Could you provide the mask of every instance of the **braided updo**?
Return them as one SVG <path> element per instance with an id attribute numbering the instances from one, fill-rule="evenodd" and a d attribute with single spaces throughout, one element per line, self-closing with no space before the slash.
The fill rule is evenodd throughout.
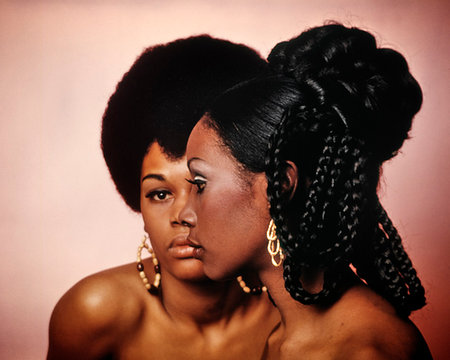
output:
<path id="1" fill-rule="evenodd" d="M 305 304 L 324 304 L 334 301 L 344 290 L 343 277 L 351 264 L 366 283 L 392 303 L 401 315 L 407 315 L 413 310 L 423 307 L 425 303 L 424 291 L 396 230 L 379 201 L 376 193 L 381 164 L 395 155 L 408 135 L 413 117 L 420 108 L 422 100 L 421 88 L 410 73 L 405 58 L 393 49 L 378 48 L 373 35 L 359 29 L 333 24 L 310 29 L 292 40 L 278 44 L 269 55 L 269 63 L 275 75 L 242 84 L 221 96 L 209 112 L 209 123 L 217 132 L 236 159 L 252 172 L 266 172 L 271 215 L 277 227 L 277 234 L 286 256 L 283 266 L 286 288 L 293 298 Z M 309 293 L 299 279 L 308 270 L 320 270 L 324 272 L 323 289 L 318 293 Z M 299 169 L 299 186 L 292 200 L 287 194 L 285 165 L 290 159 Z"/>
<path id="2" fill-rule="evenodd" d="M 300 84 L 311 88 L 316 105 L 326 105 L 330 107 L 337 107 L 348 119 L 348 125 L 355 136 L 364 140 L 368 149 L 377 160 L 381 162 L 394 156 L 408 135 L 414 115 L 419 111 L 422 101 L 422 93 L 418 84 L 409 72 L 407 62 L 401 54 L 389 48 L 377 48 L 376 40 L 371 34 L 356 28 L 347 28 L 341 25 L 335 24 L 314 28 L 287 42 L 282 42 L 275 46 L 268 58 L 271 68 L 277 73 L 281 73 L 293 78 Z"/>

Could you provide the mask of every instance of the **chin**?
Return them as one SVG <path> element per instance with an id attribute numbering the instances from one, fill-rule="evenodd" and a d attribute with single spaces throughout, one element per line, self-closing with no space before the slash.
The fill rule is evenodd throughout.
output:
<path id="1" fill-rule="evenodd" d="M 205 273 L 203 264 L 201 261 L 194 259 L 187 259 L 189 260 L 184 260 L 175 266 L 172 270 L 172 275 L 180 280 L 189 281 L 203 281 L 209 279 Z"/>
<path id="2" fill-rule="evenodd" d="M 210 266 L 205 265 L 204 267 L 204 271 L 207 277 L 212 280 L 217 281 L 225 281 L 234 279 L 237 275 L 235 275 L 239 273 L 233 268 L 228 268 L 220 267 L 220 264 L 215 263 Z"/>

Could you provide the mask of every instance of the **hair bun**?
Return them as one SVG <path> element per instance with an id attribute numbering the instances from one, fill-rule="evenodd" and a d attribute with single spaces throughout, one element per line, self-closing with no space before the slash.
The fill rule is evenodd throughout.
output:
<path id="1" fill-rule="evenodd" d="M 422 93 L 419 85 L 410 73 L 406 60 L 400 53 L 388 48 L 377 48 L 376 40 L 370 33 L 356 28 L 348 28 L 338 23 L 309 29 L 290 41 L 279 43 L 271 52 L 268 59 L 272 71 L 294 78 L 304 94 L 302 105 L 335 107 L 345 116 L 351 133 L 365 142 L 371 153 L 381 162 L 394 156 L 408 135 L 414 116 L 420 108 L 422 101 Z"/>

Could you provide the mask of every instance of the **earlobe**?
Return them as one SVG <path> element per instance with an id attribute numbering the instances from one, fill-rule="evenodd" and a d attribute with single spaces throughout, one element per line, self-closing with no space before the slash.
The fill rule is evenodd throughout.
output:
<path id="1" fill-rule="evenodd" d="M 287 195 L 289 200 L 293 198 L 297 188 L 299 173 L 298 175 L 298 170 L 297 165 L 293 162 L 289 160 L 285 162 L 285 181 L 283 184 L 283 188 Z"/>

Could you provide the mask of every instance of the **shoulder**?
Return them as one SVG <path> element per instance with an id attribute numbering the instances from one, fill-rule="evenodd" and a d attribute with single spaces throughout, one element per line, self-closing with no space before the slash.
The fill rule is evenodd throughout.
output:
<path id="1" fill-rule="evenodd" d="M 393 307 L 383 298 L 364 286 L 358 286 L 349 290 L 340 301 L 333 314 L 335 327 L 339 332 L 338 349 L 343 350 L 346 359 L 359 359 L 363 358 L 378 359 L 432 359 L 428 347 L 420 332 L 410 320 L 398 316 Z"/>
<path id="2" fill-rule="evenodd" d="M 65 293 L 54 308 L 50 321 L 49 334 L 49 359 L 56 358 L 82 358 L 89 359 L 107 355 L 113 351 L 119 340 L 124 338 L 128 334 L 138 328 L 142 313 L 145 309 L 145 298 L 146 292 L 137 290 L 139 278 L 136 274 L 133 263 L 116 268 L 107 270 L 84 278 Z"/>

